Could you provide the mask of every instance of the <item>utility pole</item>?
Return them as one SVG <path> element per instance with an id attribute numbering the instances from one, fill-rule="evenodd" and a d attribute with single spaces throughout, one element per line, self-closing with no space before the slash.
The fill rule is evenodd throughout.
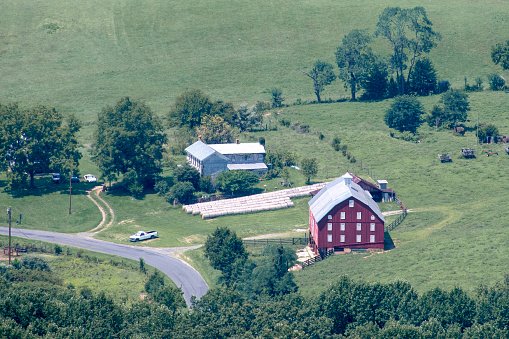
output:
<path id="1" fill-rule="evenodd" d="M 70 172 L 69 184 L 70 186 L 69 204 L 69 215 L 71 215 L 71 203 L 72 187 L 72 169 Z"/>
<path id="2" fill-rule="evenodd" d="M 9 219 L 9 243 L 8 248 L 9 256 L 8 263 L 10 266 L 11 262 L 11 207 L 9 206 L 7 210 L 7 212 Z"/>

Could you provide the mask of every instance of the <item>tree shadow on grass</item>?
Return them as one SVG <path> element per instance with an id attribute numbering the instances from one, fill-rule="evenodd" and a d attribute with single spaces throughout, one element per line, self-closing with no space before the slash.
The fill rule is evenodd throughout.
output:
<path id="1" fill-rule="evenodd" d="M 0 181 L 0 187 L 4 187 L 3 192 L 8 194 L 15 198 L 21 198 L 29 196 L 43 196 L 58 192 L 61 194 L 69 195 L 69 182 L 64 179 L 59 183 L 55 183 L 52 181 L 50 176 L 36 176 L 34 179 L 34 188 L 30 187 L 28 182 L 24 187 L 11 187 L 8 181 Z M 72 183 L 72 195 L 86 195 L 88 190 L 95 186 L 85 182 L 80 182 L 78 183 Z"/>
<path id="2" fill-rule="evenodd" d="M 393 241 L 391 237 L 389 232 L 385 232 L 384 235 L 384 250 L 391 250 L 395 248 L 394 242 Z"/>

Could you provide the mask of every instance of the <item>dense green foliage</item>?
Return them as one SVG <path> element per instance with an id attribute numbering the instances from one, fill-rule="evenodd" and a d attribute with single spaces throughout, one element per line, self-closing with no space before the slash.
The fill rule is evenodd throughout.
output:
<path id="1" fill-rule="evenodd" d="M 160 287 L 155 293 L 159 301 L 155 302 L 139 301 L 128 305 L 119 303 L 101 293 L 95 293 L 89 289 L 76 290 L 63 287 L 62 283 L 51 271 L 21 266 L 17 268 L 0 265 L 0 336 L 10 338 L 37 338 L 41 337 L 62 338 L 76 337 L 83 338 L 223 338 L 235 337 L 250 338 L 395 338 L 498 338 L 507 337 L 509 320 L 506 309 L 509 302 L 509 284 L 507 279 L 491 287 L 480 285 L 474 295 L 469 295 L 457 287 L 449 291 L 436 288 L 421 295 L 417 294 L 409 283 L 400 281 L 385 284 L 354 281 L 346 277 L 339 277 L 327 290 L 313 298 L 304 298 L 296 292 L 271 298 L 252 298 L 231 287 L 221 287 L 212 289 L 199 300 L 195 300 L 190 311 L 184 311 L 181 296 L 177 288 Z M 283 253 L 276 246 L 267 251 Z M 279 264 L 281 256 L 272 256 Z"/>
<path id="2" fill-rule="evenodd" d="M 221 117 L 217 115 L 209 115 L 204 117 L 203 117 L 201 125 L 196 128 L 197 134 L 201 136 L 203 141 L 210 144 L 229 143 L 234 141 L 235 133 L 229 123 L 227 122 Z"/>
<path id="3" fill-rule="evenodd" d="M 171 203 L 184 204 L 189 202 L 193 199 L 194 195 L 195 189 L 192 183 L 188 181 L 184 181 L 182 182 L 178 182 L 170 188 L 169 192 L 165 194 L 165 198 L 167 202 Z"/>
<path id="4" fill-rule="evenodd" d="M 504 43 L 499 43 L 492 47 L 491 55 L 493 62 L 497 65 L 501 65 L 504 70 L 505 70 L 509 69 L 509 40 Z"/>
<path id="5" fill-rule="evenodd" d="M 437 78 L 435 69 L 431 61 L 427 58 L 423 58 L 418 60 L 417 60 L 410 76 L 409 81 L 409 92 L 414 93 L 420 96 L 426 96 L 431 94 L 436 91 L 437 82 Z"/>
<path id="6" fill-rule="evenodd" d="M 350 88 L 351 95 L 351 99 L 355 101 L 357 89 L 364 79 L 374 58 L 371 48 L 368 45 L 372 39 L 370 35 L 363 31 L 357 30 L 352 30 L 350 33 L 344 36 L 341 46 L 337 47 L 335 54 L 336 58 L 336 62 L 340 71 L 339 76 L 346 86 Z"/>
<path id="7" fill-rule="evenodd" d="M 318 162 L 316 158 L 305 158 L 301 160 L 300 165 L 303 174 L 307 179 L 307 183 L 310 183 L 311 178 L 317 177 L 316 176 L 318 172 Z"/>
<path id="8" fill-rule="evenodd" d="M 80 122 L 73 116 L 69 116 L 65 125 L 64 118 L 55 108 L 51 108 L 40 105 L 27 109 L 22 109 L 16 104 L 0 105 L 0 160 L 2 168 L 10 168 L 11 181 L 14 186 L 25 184 L 28 175 L 30 179 L 30 187 L 34 188 L 34 177 L 36 173 L 46 173 L 50 171 L 68 173 L 79 168 L 79 161 L 82 156 L 78 149 L 77 135 L 81 126 Z"/>
<path id="9" fill-rule="evenodd" d="M 211 103 L 210 98 L 202 91 L 197 89 L 193 89 L 184 92 L 176 98 L 172 108 L 168 114 L 168 119 L 172 125 L 185 126 L 192 129 L 196 126 L 200 126 L 202 118 L 210 113 Z"/>
<path id="10" fill-rule="evenodd" d="M 150 108 L 141 102 L 132 101 L 127 97 L 118 101 L 114 107 L 108 106 L 102 109 L 98 116 L 97 128 L 94 137 L 93 160 L 99 167 L 104 178 L 112 180 L 122 173 L 124 184 L 133 195 L 139 195 L 145 186 L 153 186 L 156 178 L 162 171 L 161 163 L 164 144 L 166 140 L 162 125 L 158 117 L 153 114 Z"/>
<path id="11" fill-rule="evenodd" d="M 252 172 L 245 170 L 234 170 L 230 171 L 223 171 L 219 173 L 216 177 L 215 181 L 218 188 L 223 192 L 227 193 L 236 194 L 249 191 L 259 180 L 257 175 Z"/>
<path id="12" fill-rule="evenodd" d="M 209 259 L 210 263 L 213 268 L 222 272 L 222 278 L 223 282 L 229 285 L 236 266 L 242 266 L 247 258 L 247 253 L 244 248 L 241 238 L 237 237 L 236 233 L 225 227 L 217 227 L 213 234 L 207 237 L 207 241 L 205 243 L 205 256 Z"/>
<path id="13" fill-rule="evenodd" d="M 396 71 L 396 77 L 399 88 L 399 94 L 407 94 L 408 90 L 406 86 L 412 73 L 414 65 L 421 55 L 429 53 L 437 45 L 437 41 L 441 40 L 441 35 L 433 30 L 433 23 L 428 19 L 426 11 L 423 7 L 416 7 L 412 9 L 403 9 L 399 7 L 388 7 L 380 14 L 375 35 L 384 37 L 390 44 L 392 49 L 392 54 L 389 62 Z M 404 69 L 408 69 L 407 77 L 405 80 Z"/>
<path id="14" fill-rule="evenodd" d="M 194 167 L 187 163 L 183 165 L 175 168 L 174 173 L 174 178 L 176 182 L 190 182 L 193 186 L 195 189 L 199 188 L 200 174 L 198 170 Z"/>
<path id="15" fill-rule="evenodd" d="M 421 116 L 424 112 L 422 104 L 414 97 L 410 96 L 397 96 L 384 116 L 385 123 L 391 128 L 393 128 L 401 132 L 407 131 L 412 133 L 416 132 L 422 121 Z"/>
<path id="16" fill-rule="evenodd" d="M 479 142 L 482 143 L 489 143 L 491 138 L 493 138 L 495 142 L 497 142 L 497 138 L 499 134 L 498 128 L 495 125 L 491 124 L 486 124 L 488 125 L 481 126 L 479 127 L 478 134 Z"/>

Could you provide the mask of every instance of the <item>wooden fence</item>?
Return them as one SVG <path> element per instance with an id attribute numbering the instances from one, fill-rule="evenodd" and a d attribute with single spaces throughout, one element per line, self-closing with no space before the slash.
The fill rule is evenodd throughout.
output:
<path id="1" fill-rule="evenodd" d="M 242 243 L 246 246 L 267 246 L 271 244 L 290 245 L 307 245 L 309 241 L 309 240 L 305 234 L 305 238 L 285 238 L 273 239 L 275 238 L 269 239 L 244 239 Z"/>
<path id="2" fill-rule="evenodd" d="M 385 226 L 384 231 L 387 232 L 391 231 L 401 223 L 405 218 L 407 214 L 407 210 L 404 204 L 397 198 L 393 199 L 399 204 L 402 209 L 403 213 L 399 215 L 399 217 L 388 225 Z"/>
<path id="3" fill-rule="evenodd" d="M 329 256 L 334 254 L 334 249 L 329 249 L 322 255 L 318 255 L 305 261 L 300 263 L 300 264 L 303 269 L 315 263 L 323 260 Z"/>

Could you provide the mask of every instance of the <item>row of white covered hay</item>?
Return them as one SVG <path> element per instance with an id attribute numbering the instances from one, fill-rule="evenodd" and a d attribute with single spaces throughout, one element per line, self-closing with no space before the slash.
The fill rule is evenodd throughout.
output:
<path id="1" fill-rule="evenodd" d="M 250 206 L 242 208 L 236 208 L 219 210 L 203 211 L 201 214 L 203 219 L 216 217 L 219 216 L 238 214 L 242 214 L 256 212 L 272 210 L 280 209 L 284 208 L 293 207 L 293 202 L 289 201 L 291 202 L 287 204 L 270 204 L 255 206 Z"/>
<path id="2" fill-rule="evenodd" d="M 213 201 L 188 205 L 184 205 L 183 208 L 187 213 L 198 214 L 209 217 L 214 216 L 254 212 L 263 210 L 267 210 L 259 206 L 267 204 L 281 205 L 281 208 L 288 207 L 293 207 L 293 203 L 288 199 L 295 197 L 300 197 L 308 195 L 313 191 L 320 189 L 327 183 L 320 183 L 312 185 L 299 187 L 266 193 L 259 194 L 231 199 Z M 233 213 L 226 213 L 231 210 L 231 211 L 237 211 Z M 291 206 L 288 206 L 288 200 Z"/>
<path id="3" fill-rule="evenodd" d="M 286 198 L 268 199 L 261 201 L 251 202 L 247 202 L 240 204 L 237 203 L 233 204 L 228 204 L 220 206 L 208 206 L 204 208 L 194 208 L 192 212 L 194 214 L 208 214 L 213 213 L 217 211 L 228 210 L 235 210 L 254 209 L 260 207 L 264 209 L 267 206 L 278 206 L 280 205 L 285 207 L 294 206 L 289 197 L 284 197 Z"/>

